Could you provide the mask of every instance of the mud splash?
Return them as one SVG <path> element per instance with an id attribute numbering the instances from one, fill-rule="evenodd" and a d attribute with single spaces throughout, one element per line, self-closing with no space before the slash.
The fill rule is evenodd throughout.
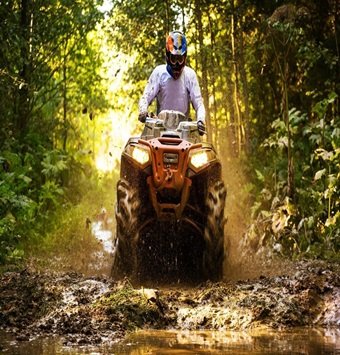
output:
<path id="1" fill-rule="evenodd" d="M 113 240 L 112 231 L 101 221 L 95 221 L 92 225 L 92 233 L 98 241 L 102 244 L 104 252 L 111 254 L 113 253 L 113 248 L 114 250 L 113 244 Z M 106 223 L 112 223 L 112 220 L 110 220 Z"/>
<path id="2" fill-rule="evenodd" d="M 76 273 L 58 274 L 44 273 L 26 269 L 20 272 L 8 272 L 0 276 L 0 329 L 10 332 L 16 341 L 29 341 L 38 337 L 60 336 L 64 345 L 111 345 L 137 329 L 168 329 L 192 331 L 214 330 L 224 332 L 257 329 L 290 329 L 304 326 L 340 329 L 340 265 L 317 262 L 302 262 L 296 264 L 294 270 L 284 275 L 271 277 L 262 277 L 253 280 L 233 282 L 207 283 L 191 288 L 181 285 L 156 289 L 146 289 L 142 287 L 135 287 L 127 280 L 117 282 L 101 277 L 88 278 Z"/>
<path id="3" fill-rule="evenodd" d="M 255 240 L 250 241 L 244 237 L 251 222 L 251 205 L 249 199 L 249 191 L 250 185 L 240 161 L 233 150 L 235 148 L 230 144 L 231 140 L 227 138 L 222 143 L 220 149 L 224 154 L 219 154 L 222 162 L 222 167 L 223 179 L 227 189 L 227 196 L 225 210 L 225 217 L 227 221 L 225 228 L 225 250 L 224 277 L 226 280 L 255 279 L 263 275 L 268 276 L 272 276 L 284 274 L 294 269 L 294 264 L 289 261 L 277 257 L 273 251 L 265 247 L 261 243 L 260 236 Z"/>

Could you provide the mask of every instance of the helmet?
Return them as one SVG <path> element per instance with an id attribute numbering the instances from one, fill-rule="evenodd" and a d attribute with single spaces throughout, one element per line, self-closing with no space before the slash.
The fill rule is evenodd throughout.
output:
<path id="1" fill-rule="evenodd" d="M 166 42 L 166 59 L 168 66 L 170 75 L 175 79 L 178 79 L 185 65 L 187 52 L 187 43 L 186 38 L 182 32 L 178 31 L 174 31 L 169 33 Z"/>

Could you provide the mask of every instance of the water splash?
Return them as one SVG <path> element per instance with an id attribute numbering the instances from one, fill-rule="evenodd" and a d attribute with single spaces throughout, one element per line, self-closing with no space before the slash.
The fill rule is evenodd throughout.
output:
<path id="1" fill-rule="evenodd" d="M 114 250 L 113 241 L 112 231 L 108 229 L 105 228 L 107 228 L 102 221 L 92 222 L 92 233 L 98 241 L 102 244 L 104 251 L 108 252 L 108 253 L 112 254 Z M 111 222 L 110 219 L 109 222 Z"/>

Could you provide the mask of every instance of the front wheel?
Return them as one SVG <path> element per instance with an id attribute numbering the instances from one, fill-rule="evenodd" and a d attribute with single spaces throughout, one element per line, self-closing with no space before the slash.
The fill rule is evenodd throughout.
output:
<path id="1" fill-rule="evenodd" d="M 120 179 L 117 184 L 117 200 L 115 212 L 116 221 L 117 225 L 116 230 L 116 237 L 114 243 L 112 274 L 112 277 L 119 278 L 132 275 L 135 271 L 137 261 L 136 260 L 136 246 L 135 246 L 137 238 L 139 219 L 140 201 L 137 190 L 131 186 L 129 182 L 124 179 Z"/>
<path id="2" fill-rule="evenodd" d="M 223 181 L 218 180 L 209 186 L 206 199 L 206 210 L 207 212 L 205 229 L 204 230 L 205 250 L 203 256 L 203 272 L 205 278 L 214 281 L 220 280 L 223 275 L 224 245 L 224 228 L 225 222 L 224 213 L 225 201 L 227 193 Z"/>

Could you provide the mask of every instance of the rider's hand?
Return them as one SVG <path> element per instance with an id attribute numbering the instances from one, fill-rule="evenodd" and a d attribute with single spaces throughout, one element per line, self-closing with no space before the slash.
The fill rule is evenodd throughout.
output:
<path id="1" fill-rule="evenodd" d="M 201 136 L 205 134 L 206 134 L 205 126 L 204 122 L 199 120 L 198 122 L 197 120 L 197 125 L 198 131 Z"/>
<path id="2" fill-rule="evenodd" d="M 139 121 L 143 123 L 145 123 L 146 119 L 148 116 L 148 112 L 140 112 L 138 118 Z"/>

